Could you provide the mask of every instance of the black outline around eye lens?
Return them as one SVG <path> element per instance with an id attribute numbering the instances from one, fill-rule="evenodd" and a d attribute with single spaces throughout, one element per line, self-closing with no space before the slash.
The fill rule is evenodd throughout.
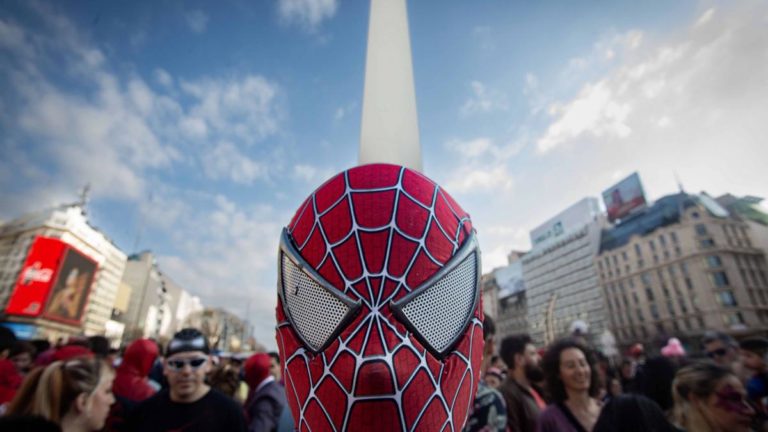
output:
<path id="1" fill-rule="evenodd" d="M 479 298 L 479 287 L 481 275 L 481 269 L 480 252 L 474 231 L 472 231 L 467 239 L 459 250 L 451 259 L 447 264 L 426 281 L 399 300 L 395 301 L 390 301 L 390 307 L 395 315 L 435 357 L 441 359 L 447 355 L 455 346 L 461 338 L 461 336 L 466 329 L 474 314 Z M 474 254 L 476 278 L 474 294 L 472 303 L 469 314 L 465 317 L 461 327 L 462 331 L 457 334 L 444 350 L 439 351 L 432 346 L 421 334 L 414 324 L 408 319 L 403 310 L 406 305 L 426 291 L 448 274 L 457 268 L 463 261 Z"/>
<path id="2" fill-rule="evenodd" d="M 292 237 L 286 228 L 284 228 L 281 235 L 280 247 L 278 255 L 278 294 L 280 297 L 286 317 L 292 325 L 292 329 L 305 347 L 314 354 L 316 354 L 326 349 L 338 336 L 360 310 L 361 306 L 361 300 L 355 301 L 351 299 L 325 279 L 306 262 L 295 248 Z M 283 256 L 287 257 L 305 275 L 347 306 L 349 310 L 328 338 L 319 348 L 315 349 L 300 332 L 290 312 L 284 293 L 284 289 L 294 289 L 294 287 L 285 287 L 283 284 Z"/>

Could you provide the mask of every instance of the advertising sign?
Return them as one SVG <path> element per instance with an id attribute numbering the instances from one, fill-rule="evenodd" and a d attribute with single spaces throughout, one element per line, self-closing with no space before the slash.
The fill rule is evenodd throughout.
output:
<path id="1" fill-rule="evenodd" d="M 607 211 L 609 220 L 612 221 L 622 218 L 627 215 L 633 210 L 646 204 L 644 193 L 638 173 L 635 172 L 615 185 L 603 192 L 603 198 Z"/>
<path id="2" fill-rule="evenodd" d="M 575 231 L 594 221 L 600 212 L 597 198 L 584 198 L 530 232 L 531 243 L 533 247 L 561 237 L 565 234 Z"/>
<path id="3" fill-rule="evenodd" d="M 80 324 L 97 268 L 96 262 L 72 247 L 67 245 L 56 280 L 44 310 L 44 317 L 76 325 Z"/>
<path id="4" fill-rule="evenodd" d="M 56 276 L 64 251 L 67 247 L 66 243 L 54 238 L 36 237 L 32 244 L 6 308 L 6 313 L 10 315 L 17 315 L 33 317 L 40 315 Z"/>

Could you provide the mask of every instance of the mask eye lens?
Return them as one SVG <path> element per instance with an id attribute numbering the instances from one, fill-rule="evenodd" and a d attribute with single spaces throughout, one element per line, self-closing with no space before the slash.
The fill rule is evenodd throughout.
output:
<path id="1" fill-rule="evenodd" d="M 479 255 L 473 248 L 464 258 L 458 257 L 459 263 L 451 268 L 440 272 L 422 287 L 418 288 L 400 301 L 391 303 L 393 310 L 410 329 L 422 343 L 439 356 L 444 356 L 453 346 L 463 334 L 474 312 L 478 293 Z"/>
<path id="2" fill-rule="evenodd" d="M 308 348 L 314 352 L 318 352 L 330 344 L 346 322 L 359 309 L 359 303 L 354 303 L 333 287 L 321 285 L 319 275 L 312 276 L 294 262 L 293 258 L 289 257 L 284 250 L 280 258 L 280 284 L 279 291 L 287 317 L 292 323 L 294 329 Z M 291 252 L 286 243 L 285 237 L 283 241 L 284 248 Z"/>

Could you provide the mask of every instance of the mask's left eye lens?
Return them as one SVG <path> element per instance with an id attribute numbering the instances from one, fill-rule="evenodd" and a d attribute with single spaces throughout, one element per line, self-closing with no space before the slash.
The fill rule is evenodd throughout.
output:
<path id="1" fill-rule="evenodd" d="M 350 316 L 354 305 L 348 305 L 312 278 L 283 253 L 281 257 L 281 296 L 287 315 L 292 322 L 294 328 L 308 347 L 315 352 L 321 351 L 326 345 L 330 343 L 344 321 Z"/>

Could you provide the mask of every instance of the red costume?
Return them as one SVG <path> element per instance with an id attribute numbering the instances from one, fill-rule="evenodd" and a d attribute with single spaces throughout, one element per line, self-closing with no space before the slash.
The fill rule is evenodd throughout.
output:
<path id="1" fill-rule="evenodd" d="M 477 389 L 483 349 L 482 310 L 479 294 L 480 256 L 469 215 L 441 188 L 418 172 L 396 165 L 372 164 L 345 170 L 321 186 L 303 203 L 282 235 L 279 261 L 278 345 L 284 372 L 287 398 L 298 430 L 403 431 L 461 431 Z"/>
<path id="2" fill-rule="evenodd" d="M 147 377 L 155 360 L 158 355 L 158 349 L 157 345 L 154 341 L 147 339 L 139 339 L 130 344 L 126 349 L 121 363 L 117 369 L 113 385 L 113 391 L 115 395 L 131 401 L 137 402 L 148 398 L 153 395 L 156 391 L 147 381 Z"/>

